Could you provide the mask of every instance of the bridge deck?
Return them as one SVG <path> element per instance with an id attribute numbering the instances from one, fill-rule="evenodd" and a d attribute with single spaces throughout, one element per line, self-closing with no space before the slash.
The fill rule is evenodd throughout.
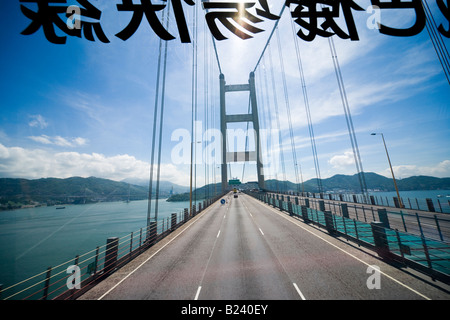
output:
<path id="1" fill-rule="evenodd" d="M 238 198 L 229 197 L 225 205 L 216 203 L 132 262 L 116 272 L 85 294 L 80 299 L 190 300 L 199 299 L 241 300 L 342 299 L 449 299 L 449 286 L 429 284 L 429 278 L 411 270 L 407 273 L 383 262 L 371 252 L 338 239 L 245 195 L 240 194 Z M 368 278 L 373 274 L 368 272 L 369 265 L 377 265 L 381 270 L 380 289 L 369 289 L 367 285 Z"/>

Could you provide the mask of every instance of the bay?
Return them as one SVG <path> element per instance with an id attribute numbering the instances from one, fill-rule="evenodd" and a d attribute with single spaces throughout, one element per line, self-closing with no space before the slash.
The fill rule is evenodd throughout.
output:
<path id="1" fill-rule="evenodd" d="M 415 190 L 411 191 L 399 191 L 399 194 L 406 208 L 421 210 L 428 210 L 426 199 L 431 199 L 433 203 L 436 212 L 450 213 L 450 190 Z M 398 196 L 395 191 L 387 192 L 382 192 L 378 191 L 376 192 L 369 192 L 369 194 L 375 196 L 376 203 L 382 205 L 395 206 L 393 198 Z"/>
<path id="2" fill-rule="evenodd" d="M 48 207 L 39 207 L 0 212 L 0 283 L 5 288 L 44 271 L 49 267 L 53 267 L 93 250 L 98 246 L 104 246 L 108 237 L 122 237 L 146 227 L 147 223 L 147 216 L 148 200 L 121 202 L 108 202 L 79 205 L 65 205 L 64 209 L 58 209 L 54 206 Z M 167 219 L 173 213 L 181 214 L 184 209 L 189 207 L 189 202 L 168 202 L 162 199 L 158 202 L 158 220 Z M 152 199 L 152 213 L 157 202 Z"/>

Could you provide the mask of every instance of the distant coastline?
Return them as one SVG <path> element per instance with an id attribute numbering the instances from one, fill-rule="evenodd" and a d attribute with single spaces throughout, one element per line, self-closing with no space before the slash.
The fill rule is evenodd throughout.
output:
<path id="1" fill-rule="evenodd" d="M 144 200 L 148 198 L 148 186 L 137 185 L 126 182 L 120 182 L 93 177 L 85 178 L 74 177 L 65 179 L 48 178 L 31 180 L 14 178 L 0 178 L 0 210 L 10 210 L 43 206 L 61 206 L 73 204 L 81 204 L 103 202 Z M 396 181 L 401 191 L 428 190 L 450 190 L 450 178 L 440 178 L 425 176 L 414 176 Z M 329 193 L 356 194 L 360 193 L 359 180 L 357 175 L 337 175 L 321 180 L 324 192 Z M 265 182 L 267 190 L 285 192 L 302 190 L 309 192 L 318 193 L 317 179 L 311 179 L 300 185 L 287 181 L 269 180 Z M 165 182 L 161 184 L 159 198 L 172 202 L 189 201 L 190 195 L 187 187 L 177 185 Z M 364 173 L 368 191 L 387 192 L 394 191 L 392 179 L 373 173 Z M 201 200 L 221 193 L 221 184 L 217 183 L 197 188 L 193 194 L 194 199 Z M 246 183 L 239 186 L 239 188 L 246 189 L 258 188 L 255 183 Z"/>

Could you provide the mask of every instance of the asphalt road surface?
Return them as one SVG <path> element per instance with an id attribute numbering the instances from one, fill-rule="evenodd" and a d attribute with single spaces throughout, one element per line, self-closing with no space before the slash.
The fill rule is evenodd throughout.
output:
<path id="1" fill-rule="evenodd" d="M 381 299 L 450 299 L 449 286 L 436 282 L 410 269 L 402 270 L 386 263 L 373 252 L 341 239 L 331 237 L 326 232 L 305 224 L 300 220 L 289 216 L 246 195 L 240 194 L 238 198 L 228 197 L 227 203 L 223 205 L 218 202 L 211 206 L 126 266 L 119 270 L 85 294 L 81 299 L 126 300 L 289 300 L 336 299 L 364 300 Z"/>

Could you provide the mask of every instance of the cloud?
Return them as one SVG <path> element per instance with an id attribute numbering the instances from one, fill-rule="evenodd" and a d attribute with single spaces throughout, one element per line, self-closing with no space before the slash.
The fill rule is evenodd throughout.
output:
<path id="1" fill-rule="evenodd" d="M 404 178 L 412 176 L 422 175 L 429 176 L 444 178 L 445 177 L 450 177 L 450 160 L 445 160 L 434 166 L 427 166 L 407 165 L 403 165 L 393 166 L 394 173 L 396 177 L 400 178 Z M 391 172 L 389 168 L 388 168 L 381 173 L 382 174 L 389 177 L 391 176 Z"/>
<path id="2" fill-rule="evenodd" d="M 31 119 L 29 123 L 28 123 L 30 127 L 36 127 L 42 129 L 46 128 L 48 125 L 48 123 L 45 118 L 41 115 L 31 115 L 29 116 Z"/>
<path id="3" fill-rule="evenodd" d="M 328 161 L 334 168 L 341 169 L 354 164 L 355 163 L 354 156 L 352 152 L 347 151 L 342 155 L 336 155 L 334 156 Z"/>
<path id="4" fill-rule="evenodd" d="M 27 149 L 19 147 L 7 147 L 0 143 L 0 177 L 8 177 L 32 179 L 51 177 L 60 178 L 66 178 L 74 176 L 87 177 L 92 176 L 119 181 L 128 178 L 140 178 L 149 176 L 149 163 L 139 160 L 132 156 L 126 154 L 109 156 L 97 153 L 90 154 L 74 152 L 52 152 L 40 149 Z M 187 172 L 179 170 L 174 164 L 161 164 L 161 180 L 164 180 L 183 185 L 189 180 Z"/>
<path id="5" fill-rule="evenodd" d="M 60 136 L 56 136 L 52 137 L 46 135 L 42 135 L 40 136 L 33 136 L 27 137 L 30 139 L 36 142 L 41 143 L 47 145 L 54 145 L 64 147 L 70 147 L 83 146 L 87 144 L 88 140 L 80 137 L 67 139 Z"/>

